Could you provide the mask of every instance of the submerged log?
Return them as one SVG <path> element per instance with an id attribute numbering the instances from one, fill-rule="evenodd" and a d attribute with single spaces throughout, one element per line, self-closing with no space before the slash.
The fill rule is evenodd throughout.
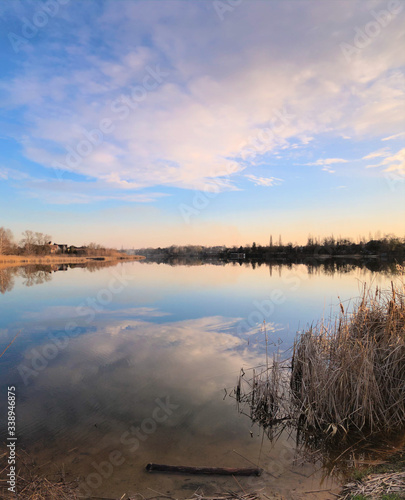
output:
<path id="1" fill-rule="evenodd" d="M 148 472 L 156 471 L 163 472 L 183 473 L 192 474 L 204 474 L 227 475 L 236 475 L 249 476 L 253 475 L 260 476 L 262 469 L 258 468 L 234 468 L 212 467 L 206 467 L 198 466 L 200 467 L 186 466 L 175 466 L 159 464 L 150 463 L 145 467 Z"/>

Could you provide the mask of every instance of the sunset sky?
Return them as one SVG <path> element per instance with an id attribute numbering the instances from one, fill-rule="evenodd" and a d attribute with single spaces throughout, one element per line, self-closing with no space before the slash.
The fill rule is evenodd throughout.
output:
<path id="1" fill-rule="evenodd" d="M 120 248 L 182 244 L 231 245 L 255 242 L 267 244 L 270 234 L 287 242 L 305 242 L 308 234 L 358 237 L 388 233 L 405 236 L 405 77 L 405 3 L 401 1 L 257 1 L 253 0 L 155 1 L 26 0 L 0 3 L 1 38 L 0 43 L 0 226 L 11 228 L 18 240 L 25 228 L 50 234 L 56 243 L 83 244 L 93 241 Z"/>

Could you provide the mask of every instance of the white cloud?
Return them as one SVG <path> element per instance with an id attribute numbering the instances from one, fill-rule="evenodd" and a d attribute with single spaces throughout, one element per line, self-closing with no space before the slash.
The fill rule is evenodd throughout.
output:
<path id="1" fill-rule="evenodd" d="M 399 151 L 391 156 L 387 158 L 385 158 L 381 164 L 382 165 L 386 166 L 384 172 L 391 172 L 396 171 L 402 174 L 405 174 L 405 147 Z"/>
<path id="2" fill-rule="evenodd" d="M 305 164 L 311 166 L 327 166 L 333 164 L 342 163 L 346 163 L 349 161 L 344 159 L 338 158 L 328 158 L 326 159 L 319 159 L 315 162 Z"/>
<path id="3" fill-rule="evenodd" d="M 267 178 L 263 177 L 258 177 L 250 174 L 246 174 L 245 176 L 248 180 L 252 182 L 257 186 L 265 186 L 269 187 L 272 186 L 279 185 L 282 180 L 274 177 Z"/>
<path id="4" fill-rule="evenodd" d="M 362 159 L 371 159 L 380 157 L 384 157 L 389 156 L 390 152 L 388 147 L 386 147 L 381 149 L 380 149 L 369 154 L 363 157 Z"/>
<path id="5" fill-rule="evenodd" d="M 405 148 L 404 148 L 385 158 L 380 163 L 372 165 L 367 165 L 366 168 L 370 168 L 385 167 L 383 171 L 386 172 L 397 172 L 401 174 L 401 175 L 405 175 Z"/>
<path id="6" fill-rule="evenodd" d="M 20 180 L 27 179 L 29 176 L 23 172 L 16 169 L 14 169 L 6 167 L 0 167 L 0 179 L 7 180 Z"/>
<path id="7" fill-rule="evenodd" d="M 400 23 L 394 22 L 349 65 L 340 52 L 339 42 L 352 40 L 356 25 L 363 26 L 370 17 L 368 6 L 348 3 L 308 3 L 260 2 L 243 3 L 233 10 L 228 23 L 219 23 L 214 11 L 201 2 L 183 3 L 161 2 L 157 9 L 144 2 L 105 3 L 101 13 L 95 10 L 89 25 L 84 25 L 81 14 L 70 11 L 71 32 L 76 32 L 78 37 L 69 37 L 69 43 L 55 32 L 55 39 L 48 53 L 34 52 L 15 77 L 0 84 L 5 96 L 0 103 L 9 111 L 16 110 L 23 113 L 22 128 L 14 137 L 23 144 L 26 157 L 46 167 L 59 163 L 68 170 L 125 191 L 161 186 L 191 189 L 237 189 L 233 175 L 255 165 L 255 158 L 268 153 L 288 154 L 293 144 L 307 145 L 323 134 L 360 139 L 396 132 L 404 114 L 404 77 L 397 69 L 405 60 L 397 40 L 401 32 Z M 97 130 L 104 119 L 112 120 L 112 129 L 91 152 L 70 165 L 66 164 L 67 148 L 77 149 L 86 137 L 86 131 Z M 90 33 L 95 40 L 98 34 L 108 40 L 105 50 L 94 53 Z M 307 165 L 327 166 L 348 161 L 340 158 L 326 158 Z M 149 77 L 146 91 L 145 80 L 158 66 L 163 75 L 153 82 Z M 251 154 L 240 158 L 250 139 L 256 141 Z M 265 186 L 273 179 L 256 178 Z M 232 173 L 223 178 L 231 161 Z M 281 110 L 287 110 L 287 118 L 280 117 Z M 207 57 L 207 47 L 215 48 Z M 146 48 L 143 39 L 152 40 Z"/>
<path id="8" fill-rule="evenodd" d="M 380 139 L 383 141 L 392 140 L 396 139 L 405 135 L 405 132 L 400 132 L 400 133 L 387 137 Z"/>

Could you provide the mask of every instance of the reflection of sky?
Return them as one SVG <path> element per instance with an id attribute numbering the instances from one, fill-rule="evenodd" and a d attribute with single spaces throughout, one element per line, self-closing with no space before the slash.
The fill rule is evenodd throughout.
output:
<path id="1" fill-rule="evenodd" d="M 221 316 L 247 318 L 251 312 L 257 309 L 254 303 L 268 300 L 272 291 L 279 288 L 285 296 L 285 302 L 276 306 L 274 313 L 266 320 L 287 326 L 295 333 L 299 325 L 304 325 L 320 317 L 324 312 L 328 314 L 330 306 L 338 304 L 338 295 L 344 300 L 359 295 L 359 280 L 369 283 L 372 279 L 379 283 L 389 283 L 389 279 L 370 272 L 357 269 L 350 273 L 327 276 L 320 274 L 308 275 L 305 266 L 297 265 L 290 270 L 284 267 L 280 274 L 278 268 L 274 268 L 271 277 L 267 266 L 262 266 L 254 270 L 250 267 L 236 265 L 188 267 L 133 263 L 120 265 L 118 269 L 125 269 L 132 279 L 121 293 L 114 295 L 114 300 L 106 308 L 117 310 L 135 306 L 153 307 L 171 315 L 172 320 L 194 319 L 206 316 Z M 67 272 L 53 273 L 52 281 L 33 287 L 24 287 L 20 278 L 16 278 L 16 285 L 13 292 L 0 296 L 0 327 L 7 327 L 17 322 L 25 322 L 20 312 L 38 312 L 49 306 L 67 306 L 75 308 L 88 298 L 94 298 L 101 289 L 106 287 L 112 277 L 112 269 L 108 268 L 91 273 L 82 269 L 72 269 Z M 156 317 L 155 321 L 166 321 Z"/>
<path id="2" fill-rule="evenodd" d="M 223 400 L 224 388 L 233 389 L 241 366 L 252 367 L 261 362 L 263 345 L 257 322 L 252 321 L 248 332 L 240 327 L 257 308 L 254 304 L 267 302 L 275 291 L 285 299 L 266 320 L 270 340 L 283 336 L 282 349 L 288 347 L 297 328 L 328 313 L 330 305 L 357 295 L 359 271 L 343 275 L 308 275 L 302 266 L 270 275 L 267 267 L 257 269 L 235 266 L 172 267 L 134 263 L 90 273 L 80 268 L 54 274 L 51 282 L 27 288 L 17 278 L 14 290 L 0 297 L 1 320 L 0 343 L 6 345 L 17 331 L 22 332 L 1 360 L 2 395 L 1 406 L 5 400 L 4 389 L 8 384 L 17 385 L 19 439 L 30 446 L 37 445 L 47 459 L 60 457 L 80 474 L 91 472 L 90 461 L 101 459 L 113 449 L 120 449 L 127 458 L 126 466 L 136 467 L 130 474 L 134 477 L 147 461 L 190 464 L 204 461 L 209 464 L 247 466 L 231 453 L 232 449 L 239 449 L 252 460 L 256 460 L 260 445 L 259 437 L 250 438 L 248 420 L 238 415 L 231 399 Z M 170 397 L 179 407 L 170 418 L 159 426 L 135 458 L 119 440 L 130 425 L 138 426 L 153 413 L 156 398 Z M 49 343 L 49 334 L 63 335 L 65 325 L 73 319 L 80 327 L 80 334 L 74 338 L 25 386 L 15 367 L 21 364 L 32 367 L 32 357 Z M 114 268 L 124 272 L 129 284 L 97 313 L 92 322 L 85 317 L 78 317 L 77 308 L 93 298 L 112 281 Z M 275 451 L 266 443 L 264 456 L 273 461 Z M 76 447 L 78 451 L 66 457 L 67 451 Z M 139 475 L 138 482 L 146 480 Z"/>

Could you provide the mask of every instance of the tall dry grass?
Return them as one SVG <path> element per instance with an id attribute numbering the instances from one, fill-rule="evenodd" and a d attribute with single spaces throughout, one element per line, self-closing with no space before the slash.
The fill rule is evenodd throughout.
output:
<path id="1" fill-rule="evenodd" d="M 405 308 L 403 283 L 394 287 L 393 283 L 391 290 L 385 292 L 378 289 L 373 293 L 366 291 L 350 313 L 345 312 L 341 304 L 341 316 L 332 326 L 323 324 L 311 328 L 296 339 L 293 353 L 291 379 L 291 402 L 293 409 L 292 413 L 298 417 L 301 427 L 305 430 L 322 430 L 332 434 L 343 432 L 356 431 L 371 433 L 384 431 L 391 432 L 405 425 Z"/>
<path id="2" fill-rule="evenodd" d="M 366 290 L 350 311 L 345 311 L 342 303 L 340 316 L 332 323 L 320 323 L 310 328 L 296 338 L 291 358 L 281 360 L 276 354 L 262 369 L 253 371 L 253 376 L 249 378 L 242 372 L 234 393 L 243 413 L 248 405 L 251 420 L 258 422 L 271 432 L 271 428 L 290 426 L 298 429 L 300 435 L 337 436 L 350 434 L 368 436 L 374 433 L 392 433 L 405 427 L 405 286 L 400 282 L 389 290 Z"/>

